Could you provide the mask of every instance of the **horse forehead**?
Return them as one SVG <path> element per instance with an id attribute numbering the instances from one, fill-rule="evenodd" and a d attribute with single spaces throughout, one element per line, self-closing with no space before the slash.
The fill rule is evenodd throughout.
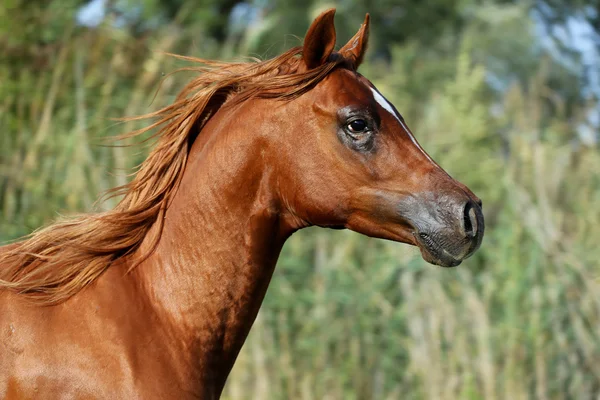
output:
<path id="1" fill-rule="evenodd" d="M 393 104 L 382 95 L 373 83 L 356 71 L 345 69 L 336 70 L 332 75 L 336 78 L 333 81 L 336 86 L 331 90 L 336 100 L 340 100 L 345 103 L 349 101 L 362 103 L 366 107 L 379 108 L 399 122 L 402 127 L 407 130 L 406 127 Z"/>
<path id="2" fill-rule="evenodd" d="M 372 105 L 376 102 L 370 87 L 370 82 L 357 72 L 346 69 L 338 69 L 332 75 L 332 83 L 334 86 L 331 91 L 335 98 L 340 99 L 358 101 L 363 103 L 366 105 Z"/>
<path id="3" fill-rule="evenodd" d="M 376 104 L 388 113 L 402 125 L 404 125 L 395 108 L 379 91 L 372 82 L 357 72 L 344 69 L 340 70 L 339 79 L 337 82 L 339 85 L 339 89 L 338 94 L 346 94 L 354 100 L 360 100 L 366 105 L 374 106 Z"/>
<path id="4" fill-rule="evenodd" d="M 383 109 L 393 116 L 397 120 L 401 122 L 399 115 L 392 103 L 383 96 L 375 86 L 375 85 L 366 78 L 359 74 L 359 78 L 360 82 L 364 85 L 372 96 L 373 100 Z"/>

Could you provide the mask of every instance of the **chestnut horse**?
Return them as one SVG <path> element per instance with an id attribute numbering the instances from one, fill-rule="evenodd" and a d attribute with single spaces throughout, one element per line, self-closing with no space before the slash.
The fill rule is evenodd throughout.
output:
<path id="1" fill-rule="evenodd" d="M 62 220 L 0 250 L 0 398 L 118 398 L 122 399 L 187 398 L 217 399 L 259 309 L 284 242 L 294 232 L 309 225 L 350 229 L 369 236 L 417 245 L 426 261 L 443 266 L 456 266 L 480 246 L 484 230 L 480 200 L 466 187 L 450 177 L 420 147 L 398 112 L 357 69 L 363 59 L 368 40 L 368 16 L 354 38 L 335 52 L 334 9 L 318 16 L 308 31 L 303 45 L 265 62 L 225 63 L 202 60 L 201 74 L 188 84 L 173 104 L 149 115 L 158 120 L 147 129 L 157 128 L 157 144 L 131 182 L 123 190 L 124 198 L 114 210 Z"/>

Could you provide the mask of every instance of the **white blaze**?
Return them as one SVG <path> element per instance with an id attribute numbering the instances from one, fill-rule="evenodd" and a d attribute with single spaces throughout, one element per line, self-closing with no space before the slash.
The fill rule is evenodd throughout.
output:
<path id="1" fill-rule="evenodd" d="M 411 132 L 401 119 L 397 114 L 392 106 L 387 99 L 385 99 L 375 88 L 371 87 L 370 88 L 374 96 L 375 101 L 383 108 L 387 111 L 398 120 L 398 121 L 402 126 L 411 140 L 420 151 L 426 156 L 428 160 L 435 164 L 425 151 L 423 150 L 414 137 Z"/>

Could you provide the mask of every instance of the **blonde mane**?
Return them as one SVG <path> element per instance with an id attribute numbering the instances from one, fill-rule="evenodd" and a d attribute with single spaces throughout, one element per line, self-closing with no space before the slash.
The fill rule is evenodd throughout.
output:
<path id="1" fill-rule="evenodd" d="M 0 290 L 7 289 L 17 292 L 39 303 L 46 305 L 61 303 L 74 295 L 93 282 L 117 260 L 136 251 L 153 225 L 159 224 L 158 234 L 148 254 L 155 248 L 162 230 L 163 216 L 182 178 L 192 143 L 210 117 L 227 101 L 226 107 L 254 98 L 292 99 L 308 91 L 345 60 L 337 53 L 319 67 L 306 71 L 302 71 L 300 59 L 302 48 L 296 47 L 273 59 L 243 63 L 227 63 L 180 56 L 175 56 L 181 59 L 198 63 L 199 67 L 185 68 L 201 74 L 187 84 L 177 97 L 174 103 L 159 110 L 133 119 L 156 119 L 148 127 L 126 134 L 121 137 L 135 137 L 155 129 L 156 144 L 130 183 L 111 190 L 112 194 L 125 196 L 113 210 L 95 214 L 85 214 L 59 221 L 33 233 L 21 241 L 0 249 Z"/>

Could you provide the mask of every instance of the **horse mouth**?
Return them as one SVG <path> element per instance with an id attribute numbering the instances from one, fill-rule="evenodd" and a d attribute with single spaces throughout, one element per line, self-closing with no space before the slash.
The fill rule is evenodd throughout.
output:
<path id="1" fill-rule="evenodd" d="M 432 264 L 444 267 L 453 267 L 457 266 L 462 262 L 462 258 L 458 258 L 445 249 L 428 234 L 421 232 L 413 232 L 417 245 L 421 251 L 422 256 L 424 260 Z"/>

